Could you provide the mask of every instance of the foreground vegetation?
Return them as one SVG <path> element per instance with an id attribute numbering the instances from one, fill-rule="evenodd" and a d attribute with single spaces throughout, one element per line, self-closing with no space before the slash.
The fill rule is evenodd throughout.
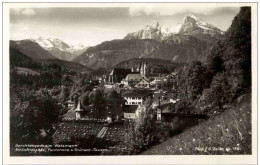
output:
<path id="1" fill-rule="evenodd" d="M 142 153 L 144 155 L 176 155 L 211 154 L 215 155 L 224 154 L 251 154 L 252 150 L 251 137 L 251 97 L 248 95 L 235 107 L 227 110 L 224 112 L 192 128 L 188 129 L 182 133 L 166 141 L 161 144 L 150 149 Z"/>

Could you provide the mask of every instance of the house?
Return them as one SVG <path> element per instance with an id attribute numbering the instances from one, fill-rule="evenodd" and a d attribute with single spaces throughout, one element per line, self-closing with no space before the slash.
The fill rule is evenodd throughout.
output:
<path id="1" fill-rule="evenodd" d="M 145 99 L 149 97 L 149 96 L 152 97 L 152 92 L 147 90 L 140 90 L 138 91 L 132 91 L 128 93 L 127 92 L 124 96 L 125 101 L 126 99 L 126 103 L 124 104 L 129 105 L 137 105 L 142 104 L 145 100 Z"/>
<path id="2" fill-rule="evenodd" d="M 135 86 L 135 87 L 140 88 L 149 88 L 150 86 L 150 81 L 147 79 L 143 79 L 136 85 Z"/>
<path id="3" fill-rule="evenodd" d="M 66 103 L 68 108 L 70 109 L 74 107 L 74 102 L 70 100 L 69 99 Z"/>
<path id="4" fill-rule="evenodd" d="M 169 104 L 159 105 L 156 110 L 157 114 L 157 119 L 158 121 L 162 121 L 164 119 L 165 115 L 173 113 L 175 110 L 175 104 L 173 103 L 167 103 Z"/>
<path id="5" fill-rule="evenodd" d="M 132 72 L 131 69 L 119 68 L 114 68 L 109 75 L 109 80 L 107 80 L 111 83 L 117 83 L 122 82 L 120 81 L 126 77 L 126 76 Z"/>
<path id="6" fill-rule="evenodd" d="M 150 84 L 152 85 L 156 85 L 165 83 L 167 80 L 167 78 L 165 77 L 155 77 L 153 81 L 152 80 Z"/>
<path id="7" fill-rule="evenodd" d="M 106 116 L 110 118 L 112 123 L 113 120 L 114 121 L 118 121 L 123 117 L 123 113 L 124 109 L 125 101 L 124 99 L 108 99 L 107 101 L 106 108 L 107 108 L 106 112 Z"/>
<path id="8" fill-rule="evenodd" d="M 127 86 L 130 85 L 135 85 L 139 83 L 143 78 L 144 80 L 144 76 L 138 73 L 133 73 L 135 74 L 132 73 L 130 74 L 128 74 L 125 79 L 122 80 L 121 83 Z"/>
<path id="9" fill-rule="evenodd" d="M 124 118 L 127 119 L 135 119 L 136 117 L 136 111 L 138 107 L 138 105 L 126 105 L 124 109 Z"/>
<path id="10" fill-rule="evenodd" d="M 155 104 L 158 105 L 159 105 L 159 103 L 160 101 L 160 105 L 166 104 L 171 102 L 174 103 L 176 102 L 176 92 L 171 91 L 157 90 L 159 91 L 155 91 L 153 95 L 154 101 Z"/>

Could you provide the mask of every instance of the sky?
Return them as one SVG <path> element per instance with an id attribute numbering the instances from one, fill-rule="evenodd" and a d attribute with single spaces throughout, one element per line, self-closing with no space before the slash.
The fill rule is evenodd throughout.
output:
<path id="1" fill-rule="evenodd" d="M 82 7 L 64 8 L 58 7 L 60 8 L 14 8 L 10 9 L 10 40 L 18 40 L 42 37 L 58 38 L 69 44 L 75 45 L 76 44 L 81 43 L 87 46 L 94 46 L 102 42 L 117 39 L 122 39 L 130 32 L 134 32 L 141 29 L 150 24 L 154 21 L 158 21 L 162 27 L 175 27 L 186 14 L 192 14 L 213 25 L 224 31 L 226 31 L 231 24 L 234 17 L 239 11 L 239 7 L 206 7 L 202 8 L 196 7 L 166 7 L 162 8 L 150 7 L 105 7 L 101 8 L 93 7 Z"/>

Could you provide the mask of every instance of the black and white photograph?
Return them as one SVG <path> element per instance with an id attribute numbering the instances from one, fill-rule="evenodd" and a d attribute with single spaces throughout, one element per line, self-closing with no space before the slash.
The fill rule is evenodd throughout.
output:
<path id="1" fill-rule="evenodd" d="M 101 157 L 105 156 L 190 155 L 252 155 L 254 146 L 253 139 L 252 119 L 258 117 L 252 115 L 253 110 L 252 105 L 253 78 L 258 76 L 252 74 L 252 52 L 257 53 L 252 47 L 252 28 L 256 22 L 252 22 L 252 4 L 231 5 L 230 3 L 220 5 L 203 3 L 193 5 L 183 4 L 181 8 L 178 3 L 145 5 L 141 4 L 92 4 L 85 3 L 76 7 L 68 5 L 64 7 L 46 3 L 40 4 L 36 7 L 18 3 L 8 9 L 8 54 L 4 54 L 4 58 L 8 58 L 9 80 L 7 78 L 9 95 L 6 99 L 9 103 L 9 108 L 2 111 L 9 111 L 6 120 L 8 120 L 9 157 L 29 157 L 46 156 L 50 157 L 97 156 Z"/>

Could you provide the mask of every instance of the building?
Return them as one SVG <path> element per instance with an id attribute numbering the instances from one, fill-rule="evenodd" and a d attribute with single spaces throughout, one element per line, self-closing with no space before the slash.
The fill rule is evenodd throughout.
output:
<path id="1" fill-rule="evenodd" d="M 176 92 L 171 91 L 157 90 L 159 91 L 155 91 L 153 95 L 154 100 L 154 104 L 157 105 L 159 105 L 159 101 L 161 105 L 166 104 L 171 102 L 174 103 L 178 102 L 176 100 Z"/>
<path id="2" fill-rule="evenodd" d="M 136 117 L 136 111 L 138 107 L 138 105 L 126 105 L 124 109 L 124 118 L 127 119 L 135 119 Z"/>
<path id="3" fill-rule="evenodd" d="M 138 68 L 137 67 L 136 72 L 134 72 L 134 68 L 132 66 L 132 73 L 128 74 L 125 79 L 122 79 L 121 84 L 123 84 L 127 86 L 134 86 L 138 84 L 139 82 L 143 80 L 150 81 L 146 76 L 147 72 L 147 63 L 145 62 L 140 62 Z"/>
<path id="4" fill-rule="evenodd" d="M 150 84 L 152 85 L 155 85 L 162 84 L 167 82 L 167 78 L 165 77 L 155 77 L 153 81 L 152 80 Z"/>
<path id="5" fill-rule="evenodd" d="M 75 110 L 74 111 L 76 116 L 76 120 L 80 120 L 81 118 L 81 114 L 83 111 L 82 107 L 81 109 L 81 105 L 80 101 L 79 101 L 77 106 Z"/>
<path id="6" fill-rule="evenodd" d="M 69 99 L 66 103 L 68 108 L 70 108 L 68 109 L 74 108 L 74 102 L 70 100 Z"/>
<path id="7" fill-rule="evenodd" d="M 135 85 L 135 87 L 140 88 L 149 88 L 150 86 L 150 81 L 149 80 L 145 78 L 146 79 L 142 79 L 139 83 Z"/>
<path id="8" fill-rule="evenodd" d="M 128 93 L 124 95 L 124 98 L 126 101 L 125 105 L 139 105 L 143 103 L 144 102 L 146 98 L 151 97 L 152 97 L 152 92 L 150 91 L 141 90 L 139 91 L 135 91 Z"/>
<path id="9" fill-rule="evenodd" d="M 119 68 L 114 68 L 109 75 L 109 80 L 107 80 L 111 83 L 117 83 L 122 82 L 120 81 L 126 77 L 126 76 L 132 72 L 131 69 Z"/>
<path id="10" fill-rule="evenodd" d="M 148 80 L 147 79 L 145 76 L 138 73 L 139 74 L 128 74 L 125 79 L 122 80 L 121 83 L 127 86 L 131 85 L 135 85 L 139 83 L 139 82 L 144 79 Z"/>
<path id="11" fill-rule="evenodd" d="M 157 120 L 160 121 L 164 120 L 165 116 L 165 115 L 173 113 L 175 110 L 175 104 L 173 103 L 167 103 L 169 104 L 159 105 L 157 108 Z"/>
<path id="12" fill-rule="evenodd" d="M 139 70 L 141 75 L 146 75 L 147 73 L 147 63 L 145 62 L 141 62 L 141 67 L 139 64 Z"/>

